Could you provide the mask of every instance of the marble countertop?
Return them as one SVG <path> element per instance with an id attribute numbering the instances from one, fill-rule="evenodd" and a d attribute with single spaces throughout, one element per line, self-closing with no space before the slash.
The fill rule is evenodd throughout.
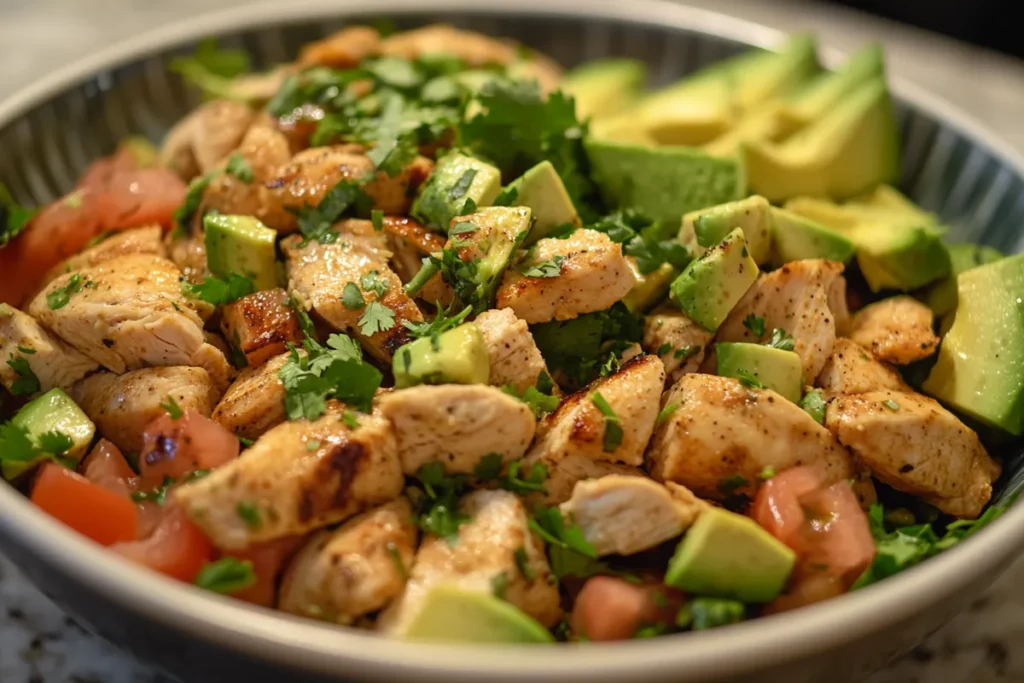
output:
<path id="1" fill-rule="evenodd" d="M 849 50 L 870 39 L 886 43 L 890 73 L 923 86 L 951 101 L 989 126 L 1015 147 L 1024 151 L 1024 127 L 1019 126 L 1019 113 L 1024 110 L 1024 63 L 939 37 L 847 11 L 794 0 L 688 0 L 693 4 L 786 30 L 814 30 L 823 44 Z M 39 76 L 117 40 L 199 12 L 244 3 L 244 0 L 176 0 L 173 4 L 156 0 L 0 0 L 0 99 Z M 0 680 L 4 683 L 173 683 L 171 679 L 91 635 L 39 594 L 9 562 L 0 557 Z M 869 679 L 868 683 L 969 683 L 1024 682 L 1024 658 L 1018 645 L 1024 642 L 1024 592 L 1014 589 L 1024 581 L 1023 558 L 969 609 L 902 660 Z"/>

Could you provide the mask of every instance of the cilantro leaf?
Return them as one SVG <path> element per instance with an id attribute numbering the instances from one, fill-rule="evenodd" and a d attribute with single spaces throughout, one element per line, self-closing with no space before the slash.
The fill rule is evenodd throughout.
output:
<path id="1" fill-rule="evenodd" d="M 0 462 L 17 463 L 21 465 L 31 464 L 43 458 L 52 460 L 65 467 L 74 468 L 77 462 L 63 456 L 73 446 L 70 436 L 55 430 L 43 433 L 34 442 L 26 428 L 8 422 L 0 426 Z M 19 472 L 24 468 L 18 468 Z"/>
<path id="2" fill-rule="evenodd" d="M 398 176 L 402 171 L 418 154 L 418 140 L 414 130 L 407 130 L 404 120 L 405 106 L 405 99 L 397 93 L 388 93 L 383 105 L 377 131 L 377 143 L 367 154 L 377 169 L 384 172 L 390 177 Z M 404 59 L 395 62 L 409 64 Z"/>
<path id="3" fill-rule="evenodd" d="M 504 466 L 502 455 L 499 453 L 490 453 L 481 457 L 478 463 L 474 469 L 474 476 L 481 481 L 490 481 L 500 477 Z"/>
<path id="4" fill-rule="evenodd" d="M 413 500 L 417 523 L 423 531 L 448 540 L 452 545 L 457 541 L 459 526 L 472 520 L 470 517 L 459 511 L 459 498 L 468 489 L 467 476 L 458 474 L 447 475 L 441 462 L 431 462 L 420 467 L 414 476 L 419 482 L 421 489 L 414 489 Z"/>
<path id="5" fill-rule="evenodd" d="M 251 67 L 250 58 L 244 50 L 220 49 L 215 38 L 208 38 L 199 43 L 193 55 L 188 57 L 175 57 L 170 64 L 170 70 L 180 74 L 188 81 L 211 96 L 235 99 L 231 86 L 232 79 L 249 71 Z"/>
<path id="6" fill-rule="evenodd" d="M 356 213 L 362 214 L 369 210 L 372 202 L 362 189 L 360 184 L 347 179 L 342 179 L 326 193 L 320 202 L 315 206 L 307 204 L 297 211 L 298 227 L 306 242 L 316 240 L 323 244 L 329 244 L 337 241 L 338 234 L 331 229 L 348 210 L 354 209 Z"/>
<path id="7" fill-rule="evenodd" d="M 383 230 L 384 212 L 378 209 L 373 209 L 371 212 L 371 220 L 372 226 L 375 232 L 379 232 Z"/>
<path id="8" fill-rule="evenodd" d="M 367 306 L 365 311 L 358 321 L 361 334 L 365 336 L 371 336 L 374 334 L 392 329 L 395 324 L 395 314 L 393 310 L 382 304 L 378 301 L 372 301 Z"/>
<path id="9" fill-rule="evenodd" d="M 174 420 L 180 419 L 184 413 L 182 409 L 173 396 L 168 395 L 165 400 L 159 404 L 160 408 L 162 409 Z"/>
<path id="10" fill-rule="evenodd" d="M 582 578 L 610 572 L 608 566 L 597 560 L 596 550 L 585 538 L 579 526 L 575 524 L 567 525 L 561 512 L 558 508 L 538 506 L 529 522 L 530 528 L 545 540 L 548 545 L 548 552 L 553 574 L 558 578 L 573 576 Z"/>
<path id="11" fill-rule="evenodd" d="M 233 557 L 224 557 L 215 561 L 206 563 L 199 572 L 194 581 L 197 586 L 215 592 L 225 594 L 235 593 L 249 587 L 257 581 L 252 561 L 248 560 L 243 561 Z"/>
<path id="12" fill-rule="evenodd" d="M 467 306 L 457 313 L 450 315 L 450 309 L 442 309 L 438 306 L 438 312 L 434 320 L 421 322 L 403 321 L 403 326 L 409 330 L 411 336 L 415 338 L 433 337 L 461 325 L 472 310 L 472 306 Z"/>
<path id="13" fill-rule="evenodd" d="M 774 328 L 772 334 L 771 340 L 767 343 L 767 346 L 787 351 L 793 351 L 795 347 L 795 343 L 794 338 L 785 331 L 779 328 Z"/>
<path id="14" fill-rule="evenodd" d="M 755 389 L 765 389 L 765 387 L 753 373 L 741 369 L 736 372 L 737 378 L 742 385 L 748 388 Z"/>
<path id="15" fill-rule="evenodd" d="M 40 434 L 37 438 L 37 445 L 39 449 L 46 453 L 57 456 L 62 455 L 72 448 L 73 444 L 72 438 L 68 435 L 62 432 L 56 430 L 52 430 Z"/>
<path id="16" fill-rule="evenodd" d="M 522 496 L 535 492 L 546 493 L 544 485 L 549 475 L 548 467 L 539 462 L 534 462 L 523 477 L 520 472 L 522 465 L 522 461 L 515 461 L 509 464 L 508 473 L 498 481 L 499 487 Z"/>
<path id="17" fill-rule="evenodd" d="M 52 310 L 57 310 L 65 306 L 69 303 L 72 296 L 80 291 L 87 283 L 80 273 L 74 273 L 68 280 L 65 286 L 61 288 L 47 293 L 46 298 L 48 307 Z"/>
<path id="18" fill-rule="evenodd" d="M 524 276 L 532 278 L 553 278 L 561 275 L 561 266 L 565 258 L 557 254 L 553 259 L 521 267 L 520 271 Z"/>
<path id="19" fill-rule="evenodd" d="M 448 191 L 448 198 L 451 200 L 457 200 L 465 196 L 477 174 L 477 168 L 468 168 L 463 173 L 456 181 Z"/>
<path id="20" fill-rule="evenodd" d="M 4 184 L 0 182 L 0 247 L 4 246 L 25 229 L 38 212 L 38 210 L 20 206 L 14 200 Z"/>
<path id="21" fill-rule="evenodd" d="M 692 259 L 689 249 L 678 240 L 678 226 L 665 223 L 650 222 L 650 224 L 640 228 L 639 233 L 627 242 L 624 249 L 626 254 L 635 258 L 637 267 L 642 276 L 651 273 L 668 264 L 678 270 L 684 269 Z M 637 219 L 635 224 L 642 219 Z"/>
<path id="22" fill-rule="evenodd" d="M 800 407 L 811 416 L 814 420 L 820 424 L 824 424 L 826 409 L 826 404 L 821 389 L 815 389 L 806 393 L 799 402 Z"/>
<path id="23" fill-rule="evenodd" d="M 537 388 L 533 386 L 529 386 L 522 393 L 518 392 L 514 385 L 510 383 L 503 386 L 501 390 L 505 393 L 518 399 L 529 406 L 538 419 L 547 413 L 552 412 L 557 409 L 560 403 L 560 398 L 556 396 L 543 393 Z"/>
<path id="24" fill-rule="evenodd" d="M 764 318 L 751 313 L 746 316 L 742 322 L 743 326 L 753 334 L 756 338 L 761 338 L 765 335 L 766 329 L 766 323 Z"/>
<path id="25" fill-rule="evenodd" d="M 255 283 L 249 278 L 235 273 L 229 273 L 225 280 L 214 276 L 207 276 L 200 285 L 185 281 L 181 282 L 181 291 L 183 295 L 189 298 L 202 300 L 215 306 L 221 306 L 229 304 L 256 291 Z"/>
<path id="26" fill-rule="evenodd" d="M 191 227 L 194 216 L 201 206 L 204 192 L 219 172 L 215 170 L 201 176 L 194 178 L 190 181 L 184 202 L 173 214 L 175 226 L 174 235 L 179 238 L 186 235 Z"/>
<path id="27" fill-rule="evenodd" d="M 174 478 L 170 476 L 165 476 L 161 485 L 150 491 L 136 491 L 131 493 L 131 499 L 137 503 L 149 501 L 160 505 L 164 505 L 166 500 L 166 496 L 170 488 L 175 482 Z"/>
<path id="28" fill-rule="evenodd" d="M 603 448 L 604 452 L 612 452 L 621 445 L 624 435 L 620 420 L 606 399 L 598 392 L 598 391 L 594 391 L 590 398 L 591 402 L 602 412 L 605 417 L 605 428 L 603 440 Z"/>
<path id="29" fill-rule="evenodd" d="M 37 392 L 41 390 L 41 385 L 38 377 L 34 372 L 26 359 L 22 356 L 16 356 L 12 354 L 9 360 L 5 362 L 13 369 L 17 376 L 10 386 L 10 393 L 15 396 L 29 395 Z"/>
<path id="30" fill-rule="evenodd" d="M 342 298 L 342 302 L 345 307 L 350 310 L 358 310 L 365 307 L 366 303 L 358 286 L 353 282 L 348 282 L 343 289 Z"/>
<path id="31" fill-rule="evenodd" d="M 255 178 L 254 172 L 251 166 L 244 156 L 239 152 L 233 152 L 229 158 L 225 169 L 226 173 L 235 177 L 239 180 L 245 183 L 252 183 Z"/>
<path id="32" fill-rule="evenodd" d="M 292 346 L 290 356 L 277 374 L 285 388 L 285 409 L 290 420 L 304 419 L 315 420 L 326 412 L 326 399 L 333 397 L 362 411 L 369 412 L 373 397 L 383 378 L 379 370 L 362 359 L 362 354 L 357 344 L 348 335 L 332 334 L 327 341 L 327 348 L 310 338 L 305 339 L 303 354 Z"/>
<path id="33" fill-rule="evenodd" d="M 371 270 L 360 277 L 360 285 L 364 291 L 373 292 L 379 297 L 383 297 L 389 289 L 390 284 L 387 278 L 381 277 L 377 270 Z"/>
<path id="34" fill-rule="evenodd" d="M 660 426 L 665 421 L 678 409 L 679 405 L 674 402 L 669 402 L 662 408 L 657 417 L 656 422 L 656 426 Z"/>
<path id="35" fill-rule="evenodd" d="M 519 194 L 518 189 L 514 186 L 510 186 L 503 189 L 492 202 L 492 206 L 504 207 L 505 206 L 514 206 Z"/>
<path id="36" fill-rule="evenodd" d="M 746 606 L 741 602 L 730 599 L 703 597 L 699 597 L 691 600 L 683 605 L 676 618 L 676 626 L 683 628 L 688 627 L 695 631 L 713 628 L 740 622 L 746 617 Z"/>

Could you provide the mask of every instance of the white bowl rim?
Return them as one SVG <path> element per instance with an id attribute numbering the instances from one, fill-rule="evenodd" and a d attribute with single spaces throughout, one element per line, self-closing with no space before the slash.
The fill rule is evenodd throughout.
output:
<path id="1" fill-rule="evenodd" d="M 62 573 L 71 576 L 111 603 L 226 649 L 308 672 L 381 680 L 433 681 L 442 676 L 452 682 L 478 683 L 482 680 L 614 682 L 641 675 L 651 680 L 691 679 L 714 680 L 786 663 L 840 646 L 897 623 L 950 596 L 1010 561 L 1024 543 L 1024 505 L 1016 505 L 988 528 L 958 547 L 870 588 L 800 610 L 716 630 L 613 644 L 546 647 L 437 645 L 388 640 L 363 632 L 336 627 L 249 605 L 182 584 L 126 562 L 42 513 L 12 487 L 0 485 L 0 526 L 5 534 Z M 734 17 L 661 0 L 520 0 L 507 8 L 479 0 L 438 0 L 427 7 L 419 0 L 305 0 L 267 0 L 193 18 L 141 34 L 43 78 L 0 102 L 0 128 L 39 104 L 99 72 L 210 35 L 319 18 L 341 19 L 350 14 L 394 15 L 419 12 L 454 13 L 462 11 L 500 15 L 541 15 L 607 19 L 698 31 L 768 48 L 782 41 L 782 32 Z M 1024 178 L 1024 159 L 1009 145 L 956 107 L 914 85 L 890 78 L 894 92 L 903 100 L 942 118 Z M 826 63 L 835 64 L 841 52 L 822 49 Z"/>

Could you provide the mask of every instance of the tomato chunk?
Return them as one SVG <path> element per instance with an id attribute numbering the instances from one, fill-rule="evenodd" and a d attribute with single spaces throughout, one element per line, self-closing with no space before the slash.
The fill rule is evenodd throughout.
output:
<path id="1" fill-rule="evenodd" d="M 240 560 L 252 562 L 256 580 L 255 584 L 231 595 L 235 598 L 263 606 L 273 606 L 276 597 L 277 579 L 285 564 L 302 540 L 300 536 L 291 536 L 251 546 L 243 551 L 236 551 L 225 554 Z"/>
<path id="2" fill-rule="evenodd" d="M 680 592 L 660 584 L 637 585 L 616 577 L 596 576 L 588 579 L 576 597 L 569 623 L 574 634 L 592 641 L 613 641 L 633 638 L 641 627 L 673 624 L 684 598 Z"/>
<path id="3" fill-rule="evenodd" d="M 194 411 L 186 411 L 180 418 L 174 419 L 168 414 L 164 414 L 152 421 L 144 430 L 144 446 L 139 458 L 140 488 L 144 490 L 151 489 L 161 485 L 165 477 L 176 479 L 198 470 L 215 468 L 238 457 L 240 446 L 236 436 L 217 423 Z"/>
<path id="4" fill-rule="evenodd" d="M 134 503 L 128 497 L 111 491 L 91 482 L 84 477 L 53 463 L 48 463 L 41 468 L 33 488 L 31 499 L 36 505 L 78 532 L 103 545 L 133 541 L 138 538 L 138 519 Z"/>
<path id="5" fill-rule="evenodd" d="M 215 556 L 213 545 L 203 532 L 189 520 L 181 508 L 169 503 L 164 509 L 163 517 L 152 534 L 146 539 L 133 542 L 113 545 L 112 550 L 139 564 L 181 581 L 192 582 L 202 567 Z"/>
<path id="6" fill-rule="evenodd" d="M 129 496 L 134 489 L 135 479 L 135 474 L 118 448 L 112 443 L 105 439 L 101 439 L 84 460 L 82 466 L 82 474 L 91 482 L 105 489 L 124 496 Z"/>

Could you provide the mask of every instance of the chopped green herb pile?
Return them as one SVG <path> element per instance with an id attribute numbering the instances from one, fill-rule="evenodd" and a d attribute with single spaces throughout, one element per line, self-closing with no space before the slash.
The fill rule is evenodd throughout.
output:
<path id="1" fill-rule="evenodd" d="M 326 412 L 326 402 L 328 398 L 335 398 L 364 412 L 369 412 L 374 394 L 381 383 L 383 376 L 377 368 L 363 360 L 361 348 L 350 337 L 340 334 L 331 334 L 325 347 L 312 338 L 305 338 L 302 352 L 293 346 L 290 357 L 278 373 L 285 389 L 285 406 L 288 417 L 293 420 L 302 419 L 315 420 Z"/>
<path id="2" fill-rule="evenodd" d="M 203 301 L 215 306 L 223 306 L 234 302 L 256 291 L 255 283 L 249 278 L 235 273 L 229 273 L 226 279 L 210 276 L 206 276 L 201 284 L 194 284 L 183 280 L 181 284 L 181 292 L 186 297 Z"/>

